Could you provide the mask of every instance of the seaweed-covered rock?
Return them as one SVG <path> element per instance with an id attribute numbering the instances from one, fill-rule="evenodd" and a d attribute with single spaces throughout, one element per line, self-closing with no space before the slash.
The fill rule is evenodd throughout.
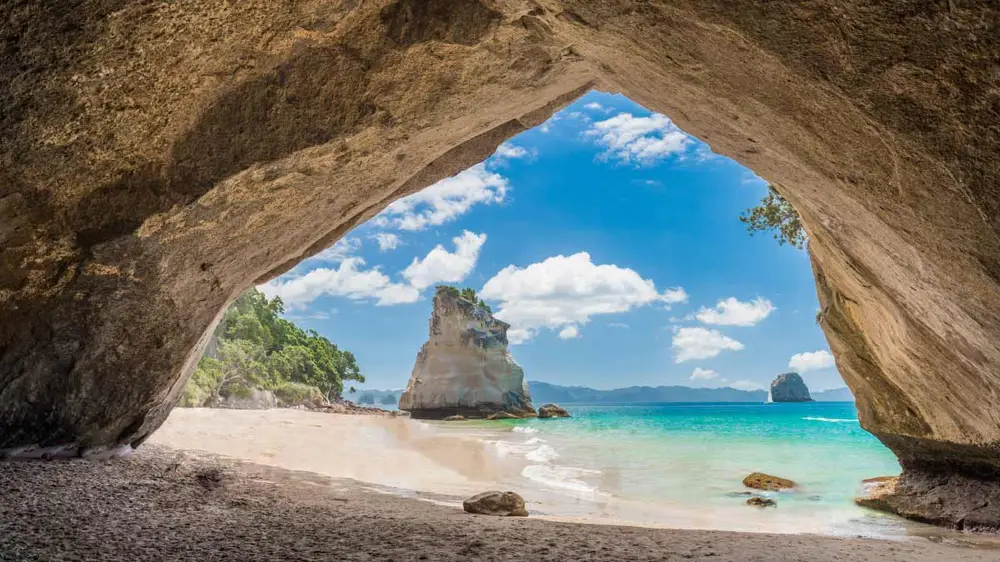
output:
<path id="1" fill-rule="evenodd" d="M 558 405 L 549 403 L 539 407 L 537 416 L 540 418 L 561 418 L 570 417 L 570 413 Z"/>
<path id="2" fill-rule="evenodd" d="M 794 481 L 779 477 L 758 472 L 754 472 L 744 478 L 743 482 L 744 486 L 751 488 L 768 491 L 775 491 L 793 489 L 797 486 Z"/>
<path id="3" fill-rule="evenodd" d="M 777 502 L 772 499 L 759 496 L 753 496 L 746 500 L 745 504 L 749 506 L 761 508 L 773 507 L 777 507 Z"/>

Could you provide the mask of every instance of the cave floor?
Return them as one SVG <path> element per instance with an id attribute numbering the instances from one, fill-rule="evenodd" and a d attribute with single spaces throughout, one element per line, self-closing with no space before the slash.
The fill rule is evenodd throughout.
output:
<path id="1" fill-rule="evenodd" d="M 528 518 L 494 518 L 468 515 L 454 508 L 380 493 L 351 480 L 337 480 L 306 472 L 291 471 L 146 444 L 130 459 L 110 462 L 64 461 L 0 461 L 0 560 L 100 560 L 105 561 L 196 560 L 483 561 L 543 560 L 620 561 L 711 560 L 715 562 L 740 561 L 1000 561 L 1000 550 L 978 546 L 952 546 L 919 539 L 902 542 L 795 535 L 746 534 L 727 532 L 672 530 L 565 523 Z"/>

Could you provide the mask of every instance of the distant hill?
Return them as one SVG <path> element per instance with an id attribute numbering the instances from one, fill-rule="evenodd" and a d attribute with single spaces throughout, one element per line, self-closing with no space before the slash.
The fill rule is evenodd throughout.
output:
<path id="1" fill-rule="evenodd" d="M 853 395 L 847 387 L 842 388 L 813 392 L 810 394 L 814 401 L 829 402 L 853 402 L 854 398 Z"/>
<path id="2" fill-rule="evenodd" d="M 364 389 L 359 390 L 355 393 L 345 393 L 346 398 L 358 404 L 367 406 L 372 405 L 384 408 L 392 409 L 398 406 L 399 397 L 402 393 L 404 389 L 392 390 L 378 390 Z"/>
<path id="3" fill-rule="evenodd" d="M 611 390 L 600 390 L 578 386 L 563 386 L 537 381 L 530 381 L 529 385 L 533 404 L 537 406 L 546 403 L 633 403 L 658 402 L 765 402 L 768 395 L 767 391 L 745 391 L 727 387 L 719 388 L 696 388 L 681 386 L 635 386 Z M 850 391 L 846 388 L 818 392 L 811 394 L 815 401 L 854 401 Z"/>
<path id="4" fill-rule="evenodd" d="M 654 402 L 757 402 L 762 403 L 767 400 L 767 391 L 746 391 L 730 388 L 694 388 L 682 386 L 661 386 L 655 387 L 639 386 L 610 390 L 600 390 L 576 386 L 566 387 L 538 381 L 530 381 L 529 385 L 533 404 L 539 405 L 550 402 L 557 403 L 631 403 Z"/>

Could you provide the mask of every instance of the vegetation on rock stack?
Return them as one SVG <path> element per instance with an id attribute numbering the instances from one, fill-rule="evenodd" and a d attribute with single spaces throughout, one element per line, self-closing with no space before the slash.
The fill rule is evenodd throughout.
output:
<path id="1" fill-rule="evenodd" d="M 475 289 L 467 287 L 460 290 L 453 286 L 447 285 L 440 285 L 437 288 L 448 293 L 457 298 L 461 298 L 470 302 L 489 313 L 492 314 L 492 308 L 479 297 Z"/>
<path id="2" fill-rule="evenodd" d="M 305 331 L 280 315 L 285 311 L 280 297 L 269 300 L 259 290 L 251 289 L 236 300 L 227 310 L 214 335 L 217 340 L 217 349 L 208 351 L 201 360 L 187 385 L 181 402 L 182 406 L 208 406 L 217 404 L 230 395 L 249 397 L 254 389 L 271 390 L 281 402 L 288 404 L 310 401 L 334 400 L 340 398 L 345 380 L 364 382 L 364 378 L 353 354 L 338 347 L 312 330 Z"/>

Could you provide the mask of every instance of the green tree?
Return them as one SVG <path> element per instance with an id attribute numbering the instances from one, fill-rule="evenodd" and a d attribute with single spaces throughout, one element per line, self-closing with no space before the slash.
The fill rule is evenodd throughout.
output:
<path id="1" fill-rule="evenodd" d="M 251 289 L 236 299 L 226 312 L 215 333 L 220 343 L 216 359 L 202 358 L 185 391 L 182 405 L 199 405 L 217 403 L 232 392 L 248 392 L 253 388 L 275 390 L 279 388 L 295 389 L 295 395 L 302 394 L 300 387 L 311 387 L 330 400 L 340 399 L 345 381 L 365 382 L 355 356 L 351 352 L 343 350 L 315 331 L 305 331 L 281 316 L 284 312 L 284 304 L 279 297 L 268 300 L 264 294 L 255 289 Z"/>
<path id="2" fill-rule="evenodd" d="M 397 404 L 398 400 L 395 394 L 391 393 L 385 395 L 381 398 L 380 403 L 384 405 L 388 405 Z"/>
<path id="3" fill-rule="evenodd" d="M 746 227 L 751 236 L 759 232 L 771 231 L 774 238 L 781 244 L 787 243 L 799 249 L 803 248 L 807 240 L 805 232 L 799 215 L 792 205 L 779 194 L 773 187 L 769 186 L 767 195 L 762 199 L 760 204 L 745 211 L 739 218 Z"/>
<path id="4" fill-rule="evenodd" d="M 459 293 L 460 297 L 470 302 L 492 314 L 492 310 L 491 307 L 478 297 L 477 293 L 474 288 L 465 287 Z"/>

